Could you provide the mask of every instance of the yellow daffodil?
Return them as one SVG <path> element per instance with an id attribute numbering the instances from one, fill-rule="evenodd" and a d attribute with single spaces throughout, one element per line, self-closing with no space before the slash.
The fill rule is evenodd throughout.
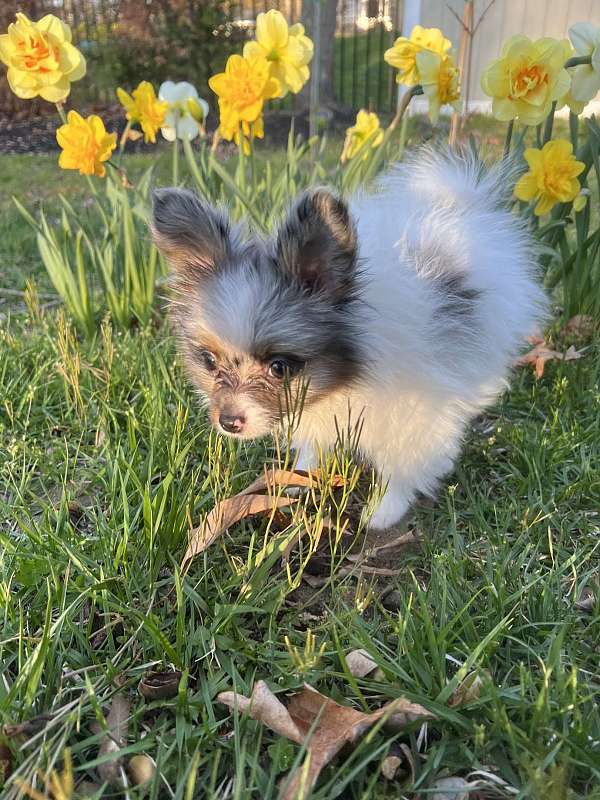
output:
<path id="1" fill-rule="evenodd" d="M 247 58 L 237 55 L 231 55 L 228 60 L 224 72 L 209 78 L 209 86 L 219 98 L 220 122 L 219 132 L 224 139 L 233 140 L 241 125 L 247 124 L 247 133 L 262 136 L 262 123 L 255 130 L 251 130 L 249 125 L 258 121 L 262 114 L 264 101 L 279 96 L 280 83 L 270 75 L 269 63 L 263 58 Z"/>
<path id="2" fill-rule="evenodd" d="M 84 119 L 76 111 L 70 110 L 67 117 L 67 123 L 58 128 L 56 134 L 57 141 L 62 150 L 59 159 L 59 166 L 64 169 L 78 169 L 81 175 L 95 175 L 99 177 L 104 177 L 106 170 L 103 162 L 109 159 L 116 146 L 117 133 L 107 133 L 102 120 L 96 115 L 92 115 Z"/>
<path id="3" fill-rule="evenodd" d="M 252 123 L 242 122 L 242 147 L 245 155 L 250 155 L 251 149 L 249 139 L 260 138 L 264 138 L 264 125 L 262 116 Z M 240 131 L 239 126 L 232 135 L 233 140 L 239 147 L 240 139 Z"/>
<path id="4" fill-rule="evenodd" d="M 425 28 L 416 24 L 411 33 L 410 38 L 400 37 L 395 41 L 393 46 L 384 53 L 384 58 L 387 63 L 399 70 L 395 80 L 408 86 L 413 86 L 421 82 L 416 58 L 417 54 L 426 50 L 438 54 L 443 60 L 451 46 L 451 42 L 443 36 L 442 32 L 437 28 Z"/>
<path id="5" fill-rule="evenodd" d="M 529 148 L 525 150 L 524 155 L 530 170 L 518 180 L 514 190 L 515 197 L 523 201 L 537 201 L 534 213 L 538 216 L 546 215 L 558 202 L 565 203 L 575 200 L 580 193 L 580 184 L 577 178 L 585 168 L 584 163 L 577 161 L 573 153 L 572 144 L 566 140 L 557 140 L 546 143 L 542 149 Z"/>
<path id="6" fill-rule="evenodd" d="M 590 23 L 583 22 L 574 24 L 569 30 L 569 36 L 574 47 L 574 56 L 591 56 L 591 64 L 585 64 L 574 67 L 571 72 L 571 87 L 570 94 L 575 101 L 584 105 L 592 99 L 600 90 L 600 29 Z"/>
<path id="7" fill-rule="evenodd" d="M 168 103 L 158 99 L 152 84 L 146 81 L 142 81 L 131 95 L 120 88 L 116 89 L 117 97 L 126 110 L 126 117 L 132 123 L 140 123 L 144 136 L 144 141 L 155 143 L 156 139 L 156 134 L 163 124 L 168 108 Z"/>
<path id="8" fill-rule="evenodd" d="M 541 123 L 550 112 L 553 101 L 558 101 L 566 95 L 570 87 L 570 76 L 564 68 L 566 46 L 568 42 L 545 38 L 534 41 L 523 35 L 517 35 L 510 38 L 504 45 L 501 57 L 491 62 L 482 75 L 481 84 L 485 93 L 493 98 L 492 110 L 495 117 L 502 121 L 509 121 L 518 117 L 525 125 L 536 125 Z"/>
<path id="9" fill-rule="evenodd" d="M 459 71 L 452 57 L 448 55 L 444 58 L 438 54 L 427 50 L 423 50 L 417 54 L 416 59 L 417 66 L 423 91 L 429 102 L 429 115 L 432 123 L 437 124 L 441 107 L 449 104 L 459 111 L 460 105 Z"/>
<path id="10" fill-rule="evenodd" d="M 376 113 L 364 110 L 360 110 L 357 114 L 355 125 L 347 129 L 345 142 L 341 158 L 342 162 L 349 160 L 360 154 L 363 160 L 367 159 L 369 154 L 369 149 L 378 147 L 381 143 L 384 137 L 384 133 L 380 125 L 380 121 Z"/>
<path id="11" fill-rule="evenodd" d="M 53 14 L 48 14 L 37 22 L 30 21 L 24 13 L 16 13 L 16 22 L 9 25 L 8 33 L 0 36 L 0 59 L 8 68 L 7 77 L 10 88 L 19 98 L 28 99 L 39 96 L 48 101 L 56 103 L 64 101 L 70 92 L 71 82 L 81 79 L 85 75 L 86 67 L 84 58 L 77 48 L 71 44 L 71 29 Z"/>
<path id="12" fill-rule="evenodd" d="M 263 58 L 268 62 L 271 76 L 278 80 L 280 88 L 278 96 L 283 97 L 290 91 L 297 95 L 309 78 L 310 74 L 308 65 L 313 57 L 313 44 L 311 39 L 305 35 L 304 27 L 299 23 L 289 26 L 283 15 L 278 11 L 273 9 L 265 13 L 259 13 L 256 22 L 256 41 L 247 42 L 242 53 L 246 59 Z"/>

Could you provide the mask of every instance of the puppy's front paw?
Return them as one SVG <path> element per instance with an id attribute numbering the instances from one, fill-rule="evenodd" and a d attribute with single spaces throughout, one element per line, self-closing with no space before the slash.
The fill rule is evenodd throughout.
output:
<path id="1" fill-rule="evenodd" d="M 393 526 L 401 520 L 408 510 L 409 503 L 404 496 L 401 496 L 388 489 L 381 502 L 372 515 L 368 523 L 367 527 L 372 530 L 384 530 Z"/>

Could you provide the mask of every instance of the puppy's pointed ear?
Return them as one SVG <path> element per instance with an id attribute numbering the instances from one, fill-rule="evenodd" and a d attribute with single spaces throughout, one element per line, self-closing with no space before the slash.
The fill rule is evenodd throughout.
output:
<path id="1" fill-rule="evenodd" d="M 214 208 L 190 191 L 176 188 L 166 188 L 153 191 L 153 212 L 151 228 L 156 247 L 163 253 L 174 270 L 183 276 L 193 277 L 217 268 L 231 256 L 231 235 L 230 224 L 226 214 Z"/>
<path id="2" fill-rule="evenodd" d="M 276 239 L 276 257 L 279 268 L 285 271 L 306 288 L 313 291 L 323 291 L 333 296 L 336 300 L 341 301 L 351 293 L 355 284 L 358 249 L 356 230 L 345 202 L 324 189 L 317 189 L 306 192 L 297 200 L 278 231 Z"/>

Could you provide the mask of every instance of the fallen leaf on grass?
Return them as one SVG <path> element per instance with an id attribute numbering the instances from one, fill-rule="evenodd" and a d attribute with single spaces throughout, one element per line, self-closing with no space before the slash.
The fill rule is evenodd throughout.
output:
<path id="1" fill-rule="evenodd" d="M 311 473 L 289 471 L 272 468 L 265 470 L 263 475 L 239 493 L 218 503 L 206 517 L 201 525 L 192 530 L 188 547 L 182 562 L 182 570 L 185 570 L 194 557 L 205 550 L 232 525 L 244 518 L 261 513 L 272 513 L 278 509 L 290 506 L 298 501 L 294 498 L 284 495 L 263 494 L 266 490 L 271 490 L 278 486 L 286 486 L 300 488 L 318 487 L 321 474 L 318 470 Z M 326 478 L 329 485 L 344 486 L 345 480 L 342 476 L 334 475 Z"/>
<path id="2" fill-rule="evenodd" d="M 594 329 L 594 320 L 592 316 L 584 314 L 578 314 L 569 319 L 563 330 L 564 333 L 570 334 L 579 338 L 588 338 Z"/>
<path id="3" fill-rule="evenodd" d="M 350 553 L 346 556 L 346 560 L 352 562 L 362 562 L 374 557 L 387 550 L 391 550 L 404 547 L 413 544 L 421 544 L 423 537 L 418 533 L 414 531 L 410 531 L 400 535 L 378 545 L 374 545 L 365 549 L 363 552 L 355 553 Z"/>
<path id="4" fill-rule="evenodd" d="M 122 695 L 117 694 L 112 697 L 110 709 L 106 719 L 106 729 L 98 751 L 98 759 L 112 754 L 114 757 L 98 765 L 97 770 L 102 780 L 114 786 L 123 786 L 123 771 L 122 758 L 119 754 L 120 750 L 125 747 L 127 738 L 130 707 L 128 700 Z"/>
<path id="5" fill-rule="evenodd" d="M 574 604 L 577 609 L 581 611 L 590 612 L 592 611 L 595 605 L 595 594 L 593 589 L 589 586 L 584 586 L 581 590 Z"/>
<path id="6" fill-rule="evenodd" d="M 168 672 L 158 672 L 154 671 L 146 673 L 142 678 L 138 686 L 138 690 L 143 697 L 147 700 L 168 699 L 177 696 L 179 684 L 181 677 L 181 672 L 177 670 Z"/>
<path id="7" fill-rule="evenodd" d="M 463 705 L 479 698 L 481 691 L 485 679 L 491 680 L 491 677 L 487 671 L 482 672 L 475 670 L 466 675 L 464 679 L 460 682 L 448 700 L 448 706 L 453 707 Z"/>
<path id="8" fill-rule="evenodd" d="M 286 708 L 269 689 L 263 680 L 255 685 L 250 699 L 231 691 L 218 694 L 218 701 L 243 713 L 247 713 L 277 733 L 299 744 L 306 743 L 307 755 L 305 764 L 292 772 L 283 786 L 281 800 L 295 800 L 300 796 L 305 796 L 315 784 L 322 769 L 348 743 L 354 743 L 367 729 L 384 716 L 392 715 L 407 702 L 404 697 L 390 702 L 376 711 L 367 714 L 341 705 L 323 695 L 308 685 L 300 692 L 294 695 Z M 426 715 L 431 716 L 426 710 L 422 709 Z M 414 709 L 418 706 L 408 703 Z"/>
<path id="9" fill-rule="evenodd" d="M 393 707 L 392 711 L 387 718 L 384 725 L 387 730 L 395 733 L 400 731 L 409 724 L 419 718 L 430 719 L 434 718 L 434 715 L 418 703 L 413 702 L 404 697 L 401 697 L 393 702 Z"/>
<path id="10" fill-rule="evenodd" d="M 384 759 L 381 765 L 381 771 L 384 777 L 388 780 L 393 780 L 402 762 L 401 758 L 397 756 L 389 756 Z"/>
<path id="11" fill-rule="evenodd" d="M 17 736 L 31 736 L 37 733 L 45 727 L 46 723 L 53 719 L 53 715 L 49 713 L 44 713 L 23 722 L 14 724 L 7 724 L 3 726 L 3 734 L 9 738 Z"/>
<path id="12" fill-rule="evenodd" d="M 359 678 L 363 678 L 376 670 L 378 665 L 372 658 L 366 650 L 362 649 L 357 649 L 349 653 L 345 658 L 347 667 L 353 676 Z"/>
<path id="13" fill-rule="evenodd" d="M 240 520 L 253 515 L 272 511 L 277 508 L 289 506 L 296 502 L 296 499 L 285 496 L 277 497 L 267 495 L 251 494 L 239 494 L 218 503 L 215 507 L 207 516 L 202 524 L 192 531 L 190 541 L 182 563 L 182 571 L 184 571 L 194 557 L 205 550 L 232 525 Z"/>
<path id="14" fill-rule="evenodd" d="M 564 353 L 550 349 L 543 340 L 534 346 L 532 350 L 520 357 L 515 362 L 517 366 L 524 366 L 530 364 L 534 365 L 536 379 L 540 379 L 543 375 L 546 362 L 550 360 L 558 360 L 569 361 L 578 359 L 582 357 L 582 353 L 578 351 L 572 346 Z"/>
<path id="15" fill-rule="evenodd" d="M 263 474 L 239 494 L 243 495 L 248 494 L 261 493 L 268 489 L 272 489 L 278 486 L 288 486 L 294 488 L 315 488 L 319 486 L 319 482 L 323 477 L 322 472 L 318 470 L 311 471 L 310 473 L 303 471 L 292 471 L 273 468 L 266 468 Z M 327 484 L 336 487 L 344 486 L 346 482 L 343 476 L 339 475 L 328 476 L 326 476 Z"/>

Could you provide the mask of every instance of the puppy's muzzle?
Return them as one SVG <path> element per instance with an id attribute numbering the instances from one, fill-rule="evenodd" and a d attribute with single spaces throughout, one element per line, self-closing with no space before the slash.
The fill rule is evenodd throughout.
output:
<path id="1" fill-rule="evenodd" d="M 245 418 L 241 416 L 223 413 L 219 415 L 219 425 L 225 432 L 234 435 L 239 435 L 243 432 L 245 425 Z"/>

